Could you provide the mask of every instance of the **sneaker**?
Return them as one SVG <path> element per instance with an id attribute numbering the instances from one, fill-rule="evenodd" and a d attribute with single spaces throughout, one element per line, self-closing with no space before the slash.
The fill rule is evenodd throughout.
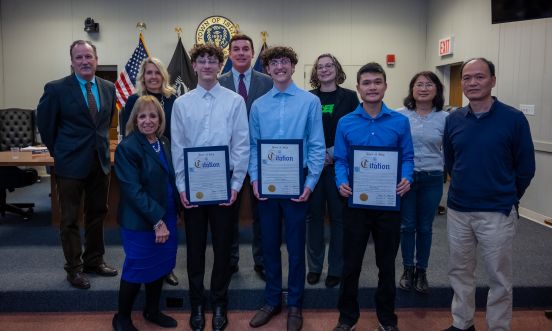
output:
<path id="1" fill-rule="evenodd" d="M 403 290 L 410 291 L 412 288 L 414 280 L 414 274 L 415 270 L 413 266 L 406 266 L 405 265 L 403 274 L 400 279 L 399 284 L 400 288 Z"/>
<path id="2" fill-rule="evenodd" d="M 417 268 L 415 273 L 414 282 L 414 288 L 417 292 L 424 293 L 424 294 L 428 292 L 428 284 L 426 272 L 425 270 Z"/>

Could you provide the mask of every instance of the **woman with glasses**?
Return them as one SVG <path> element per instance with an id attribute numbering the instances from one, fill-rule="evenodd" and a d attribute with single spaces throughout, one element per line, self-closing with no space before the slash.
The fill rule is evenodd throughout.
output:
<path id="1" fill-rule="evenodd" d="M 401 206 L 401 248 L 403 260 L 404 271 L 399 283 L 401 289 L 409 291 L 413 289 L 421 293 L 426 293 L 428 289 L 428 283 L 426 273 L 429 258 L 432 239 L 432 225 L 443 191 L 443 165 L 442 140 L 447 112 L 442 111 L 444 103 L 443 85 L 439 79 L 433 72 L 424 71 L 414 75 L 410 82 L 408 95 L 404 100 L 404 107 L 398 111 L 409 118 L 414 148 L 414 160 L 415 166 L 411 188 L 402 199 Z"/>
<path id="2" fill-rule="evenodd" d="M 330 218 L 331 230 L 328 257 L 328 272 L 325 282 L 326 287 L 334 287 L 340 283 L 342 268 L 342 238 L 343 234 L 342 211 L 343 206 L 335 182 L 335 173 L 333 159 L 333 149 L 336 129 L 339 119 L 354 110 L 359 104 L 356 92 L 338 86 L 345 81 L 346 76 L 338 60 L 332 54 L 322 54 L 315 61 L 311 74 L 310 83 L 313 88 L 310 92 L 320 97 L 322 108 L 321 108 L 326 147 L 326 156 L 323 170 L 319 180 L 309 200 L 309 217 L 307 217 L 307 254 L 309 271 L 307 275 L 307 282 L 312 285 L 318 283 L 323 269 L 325 252 L 324 229 L 324 218 L 327 206 Z"/>
<path id="3" fill-rule="evenodd" d="M 161 61 L 154 57 L 149 57 L 142 61 L 137 77 L 136 82 L 137 93 L 130 96 L 127 101 L 120 115 L 120 133 L 124 138 L 125 134 L 125 128 L 136 101 L 140 96 L 151 95 L 155 97 L 160 103 L 164 111 L 166 122 L 164 136 L 171 142 L 170 128 L 171 130 L 171 113 L 174 101 L 176 100 L 175 89 L 170 84 L 169 74 Z M 178 279 L 172 270 L 166 277 L 166 283 L 174 286 L 178 285 Z"/>

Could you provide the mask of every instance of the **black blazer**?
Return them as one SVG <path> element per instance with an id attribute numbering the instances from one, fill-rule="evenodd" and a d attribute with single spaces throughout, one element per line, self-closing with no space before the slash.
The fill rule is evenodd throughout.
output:
<path id="1" fill-rule="evenodd" d="M 247 113 L 249 118 L 250 109 L 254 100 L 267 93 L 273 86 L 273 82 L 270 76 L 252 69 L 250 86 L 247 97 L 246 104 Z M 237 89 L 235 86 L 233 76 L 233 72 L 229 71 L 219 77 L 219 82 L 222 86 L 227 88 L 237 93 Z"/>
<path id="2" fill-rule="evenodd" d="M 56 174 L 63 177 L 81 179 L 88 175 L 95 155 L 97 155 L 104 173 L 108 174 L 110 169 L 109 131 L 113 114 L 116 110 L 115 88 L 113 84 L 106 80 L 96 77 L 96 81 L 99 93 L 100 103 L 100 111 L 97 116 L 95 124 L 92 118 L 75 74 L 50 82 L 45 85 L 43 94 L 37 107 L 37 125 L 43 142 L 49 150 L 50 154 L 54 157 Z"/>
<path id="3" fill-rule="evenodd" d="M 160 141 L 168 163 L 168 172 L 163 166 L 157 154 L 152 148 L 143 134 L 134 131 L 124 139 L 118 146 L 115 153 L 115 173 L 120 183 L 120 198 L 118 210 L 118 219 L 121 227 L 132 230 L 147 231 L 153 231 L 153 226 L 166 215 L 167 203 L 167 183 L 173 187 L 175 203 L 179 205 L 179 195 L 175 183 L 175 176 L 171 158 L 169 141 L 165 137 L 161 137 Z"/>
<path id="4" fill-rule="evenodd" d="M 338 122 L 340 118 L 355 110 L 359 106 L 359 101 L 357 95 L 355 91 L 344 88 L 337 86 L 337 91 L 335 103 L 334 108 L 334 113 L 332 119 L 330 123 L 330 127 L 324 127 L 324 131 L 326 144 L 326 148 L 334 147 L 335 134 Z M 321 90 L 317 89 L 309 91 L 319 97 L 320 91 Z"/>

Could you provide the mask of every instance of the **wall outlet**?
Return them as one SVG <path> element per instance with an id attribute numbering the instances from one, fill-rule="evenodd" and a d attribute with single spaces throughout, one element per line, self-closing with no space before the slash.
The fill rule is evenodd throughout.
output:
<path id="1" fill-rule="evenodd" d="M 535 106 L 533 105 L 528 105 L 520 104 L 520 110 L 526 115 L 530 115 L 534 116 L 535 114 Z"/>

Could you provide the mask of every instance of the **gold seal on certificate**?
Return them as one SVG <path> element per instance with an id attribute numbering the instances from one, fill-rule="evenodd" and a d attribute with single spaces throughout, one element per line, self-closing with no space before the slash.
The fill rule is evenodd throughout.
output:
<path id="1" fill-rule="evenodd" d="M 228 146 L 215 146 L 213 147 L 207 147 L 185 148 L 184 152 L 186 195 L 191 204 L 198 204 L 202 205 L 217 204 L 228 202 L 230 195 L 230 179 L 228 165 L 229 161 Z"/>
<path id="2" fill-rule="evenodd" d="M 353 157 L 351 161 L 350 168 L 352 195 L 349 199 L 349 205 L 353 207 L 361 208 L 391 210 L 399 210 L 400 206 L 400 199 L 396 192 L 396 187 L 400 178 L 401 160 L 400 152 L 396 149 L 380 147 L 351 146 Z"/>
<path id="3" fill-rule="evenodd" d="M 298 198 L 302 192 L 304 183 L 303 162 L 303 142 L 300 138 L 293 140 L 258 140 L 258 144 L 257 148 L 258 152 L 259 178 L 258 184 L 260 196 L 271 198 Z"/>

